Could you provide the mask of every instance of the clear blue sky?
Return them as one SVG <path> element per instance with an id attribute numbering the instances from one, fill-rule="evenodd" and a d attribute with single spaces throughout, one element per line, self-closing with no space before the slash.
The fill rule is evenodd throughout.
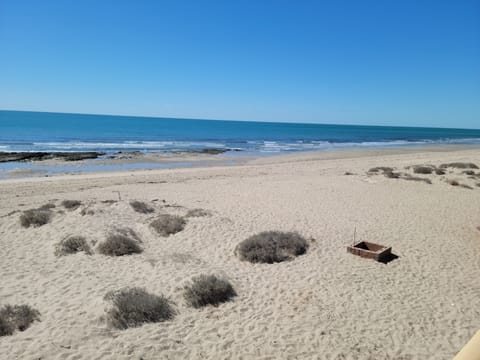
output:
<path id="1" fill-rule="evenodd" d="M 303 1 L 281 0 L 192 1 L 50 0 L 0 0 L 0 109 L 7 109 L 202 118 L 303 122 L 480 128 L 480 1 L 454 0 Z"/>

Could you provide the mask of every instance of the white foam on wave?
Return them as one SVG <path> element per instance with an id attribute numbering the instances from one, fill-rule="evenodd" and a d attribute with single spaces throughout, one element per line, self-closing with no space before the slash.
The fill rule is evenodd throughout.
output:
<path id="1" fill-rule="evenodd" d="M 430 145 L 466 144 L 480 144 L 480 138 L 466 138 L 462 139 L 450 139 L 432 140 L 428 139 L 415 141 L 398 140 L 386 141 L 345 142 L 337 142 L 319 141 L 305 142 L 301 141 L 295 142 L 278 142 L 274 141 L 250 142 L 251 145 L 259 151 L 263 153 L 302 151 L 309 151 L 326 150 L 343 149 L 366 148 L 377 148 L 400 147 Z"/>
<path id="2" fill-rule="evenodd" d="M 433 145 L 464 144 L 480 144 L 480 138 L 461 138 L 457 139 L 444 139 L 434 140 L 428 139 L 412 141 L 402 140 L 380 141 L 346 142 L 332 142 L 320 140 L 307 141 L 307 140 L 288 141 L 262 140 L 250 140 L 243 142 L 225 143 L 210 141 L 131 141 L 109 141 L 105 142 L 97 141 L 92 142 L 82 141 L 68 141 L 64 142 L 58 141 L 17 144 L 2 143 L 0 146 L 0 152 L 15 151 L 23 151 L 27 152 L 46 151 L 120 151 L 124 150 L 129 151 L 137 150 L 146 151 L 167 151 L 189 149 L 216 148 L 231 148 L 239 150 L 256 151 L 263 153 L 275 153 L 305 151 L 315 151 L 340 149 L 373 148 L 404 147 L 410 146 Z"/>
<path id="3" fill-rule="evenodd" d="M 177 147 L 181 148 L 200 147 L 217 147 L 222 148 L 226 146 L 220 143 L 206 142 L 173 141 L 126 141 L 124 142 L 37 142 L 33 144 L 34 148 L 69 150 L 76 149 L 152 149 L 163 149 Z"/>

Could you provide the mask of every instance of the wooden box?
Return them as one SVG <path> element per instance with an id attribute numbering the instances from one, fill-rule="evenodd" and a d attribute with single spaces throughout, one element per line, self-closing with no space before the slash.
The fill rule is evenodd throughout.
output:
<path id="1" fill-rule="evenodd" d="M 391 247 L 389 247 L 369 242 L 363 241 L 347 247 L 347 251 L 352 254 L 382 262 L 388 260 L 391 255 Z"/>

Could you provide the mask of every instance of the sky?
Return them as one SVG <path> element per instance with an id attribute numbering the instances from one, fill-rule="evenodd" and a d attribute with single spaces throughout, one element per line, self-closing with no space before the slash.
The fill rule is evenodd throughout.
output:
<path id="1" fill-rule="evenodd" d="M 168 0 L 149 1 L 95 0 L 0 0 L 0 109 L 214 119 L 319 123 L 480 128 L 480 1 L 454 0 L 332 0 L 328 1 L 254 0 Z"/>

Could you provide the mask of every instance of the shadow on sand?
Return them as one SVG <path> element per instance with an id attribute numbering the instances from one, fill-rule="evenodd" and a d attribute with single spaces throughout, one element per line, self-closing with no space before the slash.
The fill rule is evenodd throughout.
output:
<path id="1" fill-rule="evenodd" d="M 384 264 L 387 264 L 399 258 L 399 256 L 395 254 L 391 253 L 389 255 L 384 257 L 384 258 L 380 260 L 378 261 Z"/>

